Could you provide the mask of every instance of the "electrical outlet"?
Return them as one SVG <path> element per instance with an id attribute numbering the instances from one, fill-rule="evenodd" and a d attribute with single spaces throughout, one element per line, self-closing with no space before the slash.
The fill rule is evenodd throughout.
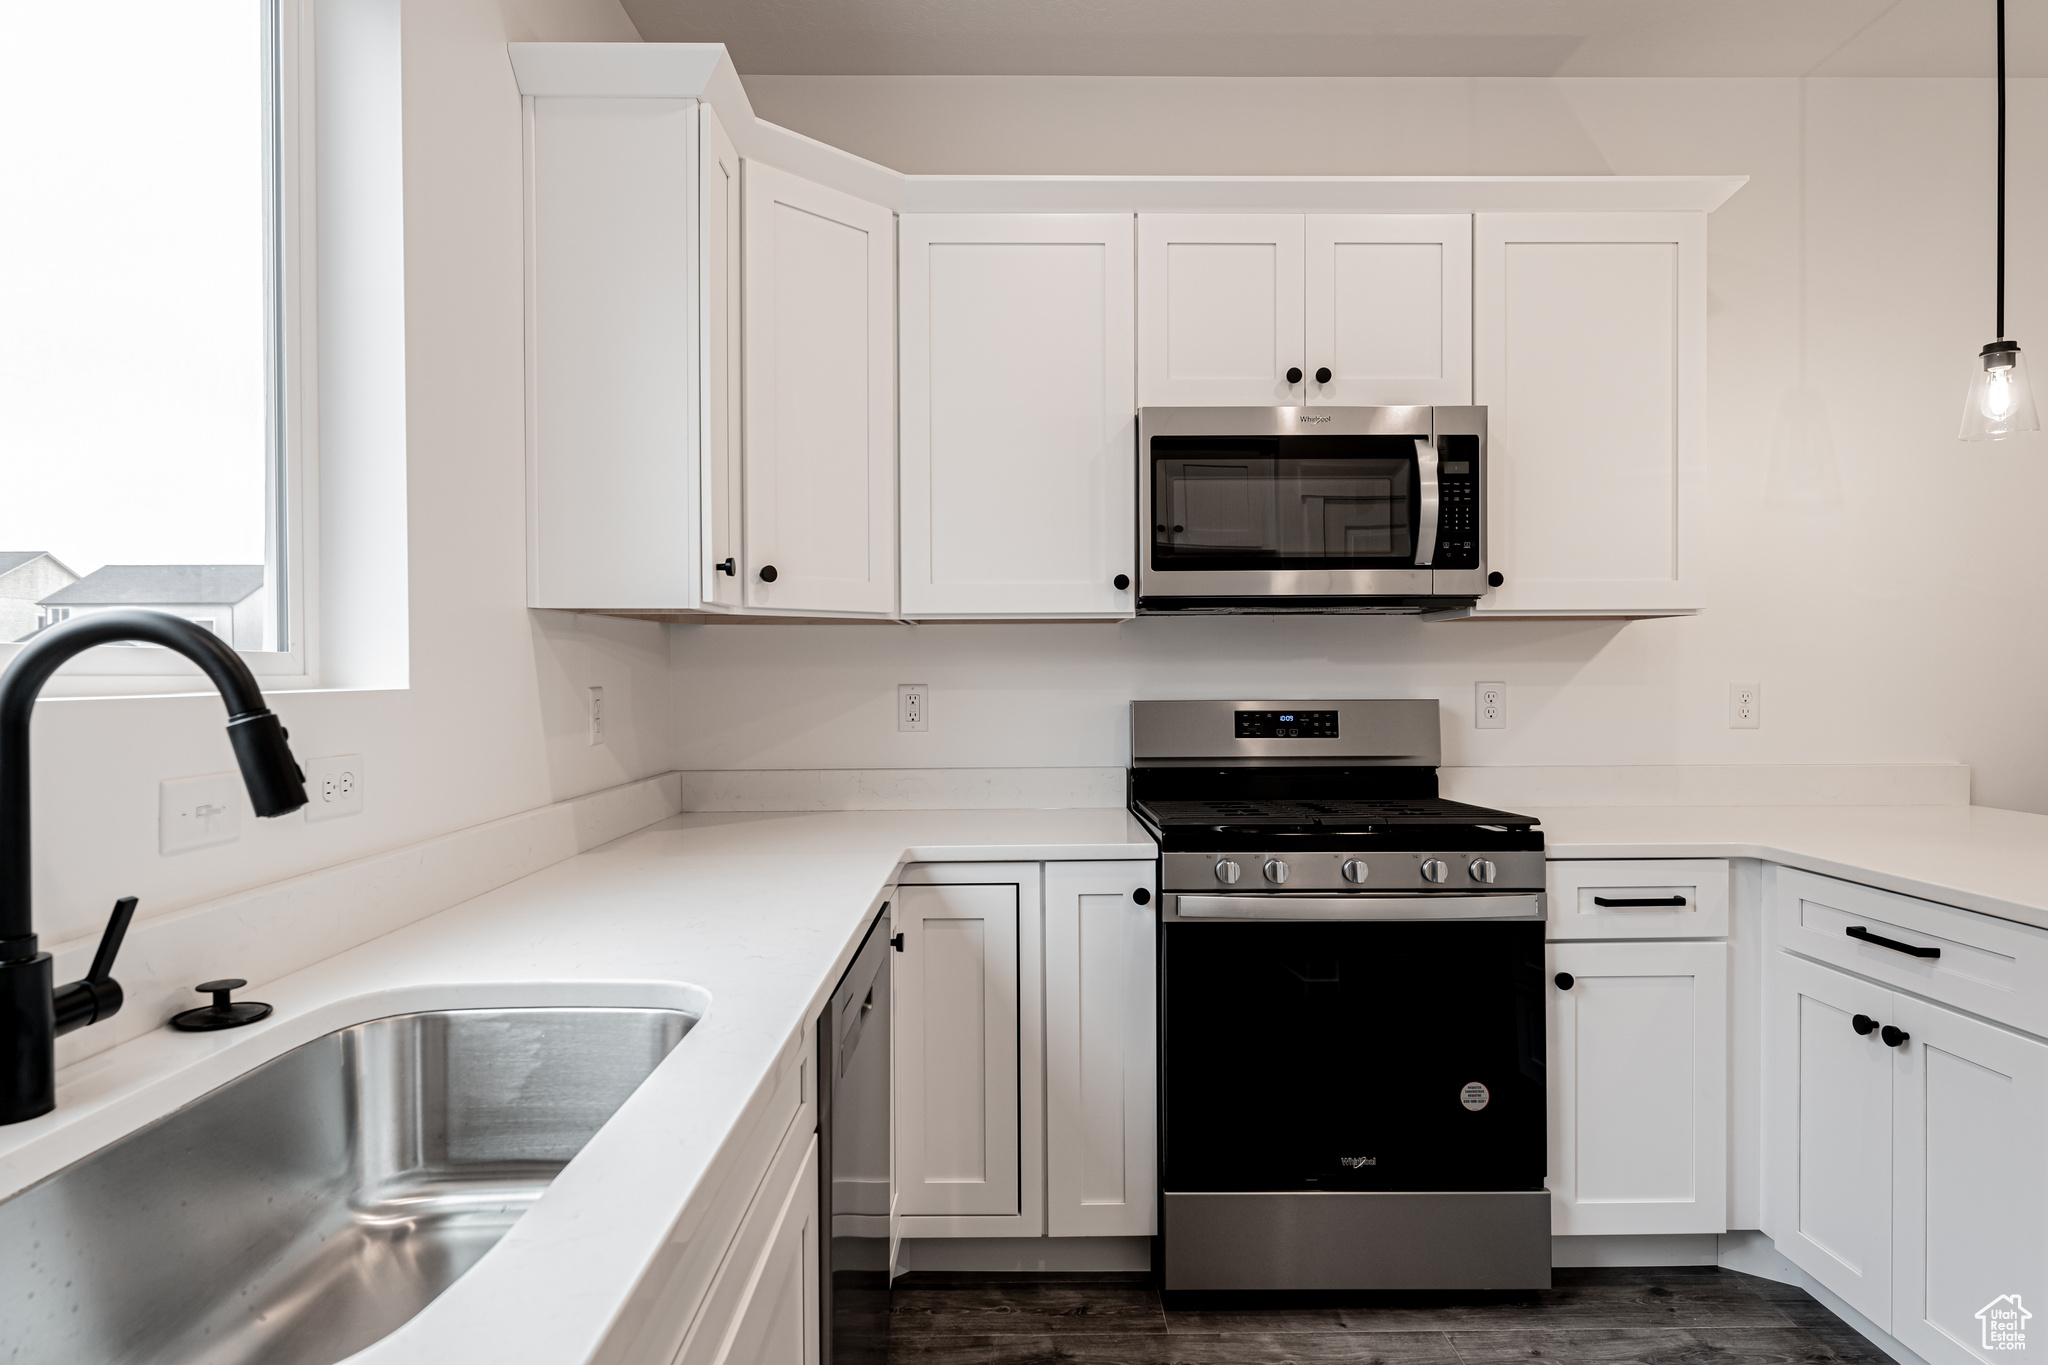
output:
<path id="1" fill-rule="evenodd" d="M 603 701 L 605 696 L 601 686 L 589 686 L 587 692 L 588 745 L 599 746 L 605 744 L 604 717 Z"/>
<path id="2" fill-rule="evenodd" d="M 903 732 L 924 732 L 928 730 L 929 714 L 929 690 L 927 684 L 898 684 L 898 704 L 897 729 Z"/>
<path id="3" fill-rule="evenodd" d="M 310 822 L 360 814 L 364 803 L 364 762 L 362 754 L 310 759 L 306 764 L 308 801 L 305 818 Z"/>
<path id="4" fill-rule="evenodd" d="M 244 794 L 239 777 L 232 772 L 165 780 L 160 785 L 159 822 L 160 852 L 166 855 L 231 842 L 239 838 Z"/>
<path id="5" fill-rule="evenodd" d="M 1504 682 L 1480 682 L 1475 685 L 1475 728 L 1492 729 L 1506 728 L 1506 690 Z"/>
<path id="6" fill-rule="evenodd" d="M 1760 729 L 1760 685 L 1753 683 L 1731 683 L 1729 691 L 1729 728 Z"/>

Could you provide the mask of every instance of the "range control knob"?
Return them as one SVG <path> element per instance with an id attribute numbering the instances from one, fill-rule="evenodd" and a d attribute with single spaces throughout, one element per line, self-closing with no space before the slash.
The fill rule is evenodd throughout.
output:
<path id="1" fill-rule="evenodd" d="M 1217 880 L 1226 884 L 1234 884 L 1240 879 L 1241 871 L 1239 863 L 1232 859 L 1225 858 L 1218 861 L 1214 868 L 1214 874 Z"/>
<path id="2" fill-rule="evenodd" d="M 1369 877 L 1369 868 L 1366 862 L 1360 859 L 1346 859 L 1341 866 L 1341 873 L 1345 880 L 1355 883 L 1364 883 Z"/>
<path id="3" fill-rule="evenodd" d="M 1497 879 L 1497 867 L 1493 861 L 1481 858 L 1472 860 L 1467 869 L 1471 880 L 1484 884 L 1494 884 Z"/>
<path id="4" fill-rule="evenodd" d="M 1440 859 L 1431 858 L 1423 861 L 1420 866 L 1420 873 L 1425 880 L 1434 883 L 1441 884 L 1448 880 L 1449 870 L 1447 863 Z"/>
<path id="5" fill-rule="evenodd" d="M 1264 865 L 1264 874 L 1266 879 L 1276 884 L 1283 884 L 1287 881 L 1289 874 L 1289 867 L 1285 861 L 1277 859 L 1270 859 Z"/>

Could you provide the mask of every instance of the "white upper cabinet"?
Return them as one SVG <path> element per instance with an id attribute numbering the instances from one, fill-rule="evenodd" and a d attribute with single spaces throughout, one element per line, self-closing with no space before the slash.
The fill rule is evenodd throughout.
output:
<path id="1" fill-rule="evenodd" d="M 1467 404 L 1471 401 L 1471 218 L 1463 215 L 1262 214 L 1147 214 L 1139 216 L 1139 406 Z"/>
<path id="2" fill-rule="evenodd" d="M 744 162 L 744 455 L 745 557 L 739 568 L 747 608 L 771 613 L 890 616 L 896 609 L 896 476 L 894 338 L 894 216 L 890 210 L 751 160 Z"/>
<path id="3" fill-rule="evenodd" d="M 1121 617 L 1133 612 L 1134 395 L 1133 218 L 1129 215 L 974 215 L 907 215 L 901 220 L 902 612 L 906 617 Z"/>
<path id="4" fill-rule="evenodd" d="M 731 150 L 709 110 L 694 100 L 550 96 L 531 99 L 527 133 L 527 481 L 529 606 L 556 608 L 696 610 L 704 606 L 709 541 L 719 533 L 718 513 L 708 505 L 701 445 L 733 423 L 730 336 L 699 329 L 715 294 L 730 311 L 733 261 L 720 240 L 719 169 Z"/>
<path id="5" fill-rule="evenodd" d="M 1306 216 L 1306 402 L 1312 406 L 1463 405 L 1471 402 L 1471 218 L 1467 215 L 1379 215 L 1313 214 Z"/>
<path id="6" fill-rule="evenodd" d="M 1477 215 L 1474 261 L 1474 401 L 1489 410 L 1488 565 L 1503 581 L 1480 603 L 1479 615 L 1646 615 L 1686 613 L 1702 606 L 1697 528 L 1703 445 L 1705 294 L 1705 216 L 1697 213 L 1516 213 Z"/>
<path id="7" fill-rule="evenodd" d="M 1139 406 L 1282 405 L 1303 403 L 1304 383 L 1287 377 L 1290 370 L 1300 373 L 1304 362 L 1304 226 L 1299 214 L 1144 214 L 1138 216 Z"/>
<path id="8" fill-rule="evenodd" d="M 700 555 L 704 601 L 731 609 L 743 604 L 738 568 L 743 559 L 741 411 L 741 172 L 739 156 L 712 108 L 701 105 L 700 219 L 702 224 L 699 291 L 702 368 L 707 398 L 701 413 L 706 553 Z"/>

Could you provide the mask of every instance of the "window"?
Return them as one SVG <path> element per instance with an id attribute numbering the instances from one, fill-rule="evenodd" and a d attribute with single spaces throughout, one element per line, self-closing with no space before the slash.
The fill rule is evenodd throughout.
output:
<path id="1" fill-rule="evenodd" d="M 0 176 L 10 208 L 0 216 L 0 664 L 12 643 L 75 615 L 124 606 L 188 612 L 196 583 L 220 591 L 195 600 L 233 604 L 234 641 L 264 673 L 304 671 L 297 520 L 301 477 L 296 347 L 287 340 L 302 323 L 297 287 L 298 0 L 106 0 L 92 5 L 0 5 Z M 103 660 L 97 671 L 165 672 L 162 652 L 143 648 Z"/>

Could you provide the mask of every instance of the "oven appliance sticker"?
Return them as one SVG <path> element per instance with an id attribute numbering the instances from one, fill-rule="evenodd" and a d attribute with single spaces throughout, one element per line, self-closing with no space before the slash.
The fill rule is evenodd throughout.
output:
<path id="1" fill-rule="evenodd" d="M 1484 1083 L 1475 1081 L 1464 1086 L 1460 1092 L 1460 1102 L 1468 1111 L 1477 1112 L 1486 1108 L 1490 1101 L 1490 1091 Z"/>

